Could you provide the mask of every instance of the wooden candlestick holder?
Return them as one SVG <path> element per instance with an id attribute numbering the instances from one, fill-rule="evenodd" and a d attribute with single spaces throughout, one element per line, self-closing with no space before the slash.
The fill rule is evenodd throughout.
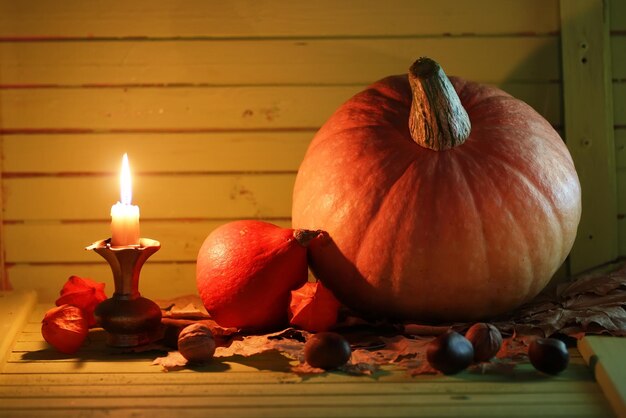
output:
<path id="1" fill-rule="evenodd" d="M 85 249 L 94 251 L 103 257 L 109 264 L 112 270 L 115 288 L 113 296 L 96 306 L 95 315 L 98 324 L 107 331 L 107 344 L 114 347 L 134 347 L 148 343 L 156 339 L 159 333 L 161 325 L 161 311 L 158 305 L 151 300 L 141 296 L 138 290 L 140 271 L 146 260 L 153 254 L 161 248 L 158 241 L 141 237 L 139 245 L 133 246 L 111 246 L 110 239 L 95 242 Z"/>

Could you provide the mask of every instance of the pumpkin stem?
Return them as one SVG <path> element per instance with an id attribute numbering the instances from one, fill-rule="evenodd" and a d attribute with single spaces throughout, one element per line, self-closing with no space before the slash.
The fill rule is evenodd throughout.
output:
<path id="1" fill-rule="evenodd" d="M 294 229 L 293 235 L 297 242 L 303 247 L 307 247 L 311 241 L 319 235 L 323 231 L 319 230 Z"/>
<path id="2" fill-rule="evenodd" d="M 413 140 L 421 146 L 438 151 L 449 149 L 464 143 L 470 134 L 471 126 L 469 116 L 463 107 L 457 94 L 450 81 L 439 64 L 430 58 L 423 57 L 415 61 L 409 70 L 409 80 L 412 91 L 412 103 L 409 118 L 409 129 Z"/>

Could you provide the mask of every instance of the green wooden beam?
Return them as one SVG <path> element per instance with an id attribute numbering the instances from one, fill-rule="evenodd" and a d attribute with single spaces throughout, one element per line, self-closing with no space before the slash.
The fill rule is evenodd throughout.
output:
<path id="1" fill-rule="evenodd" d="M 616 171 L 613 116 L 608 0 L 560 0 L 563 85 L 564 100 L 565 138 L 575 163 L 582 187 L 582 217 L 576 241 L 570 255 L 570 273 L 575 274 L 615 259 L 618 255 L 618 233 Z"/>

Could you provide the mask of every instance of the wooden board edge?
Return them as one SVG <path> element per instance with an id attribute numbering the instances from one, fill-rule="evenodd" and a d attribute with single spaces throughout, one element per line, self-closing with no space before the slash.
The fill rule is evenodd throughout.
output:
<path id="1" fill-rule="evenodd" d="M 4 371 L 5 362 L 15 341 L 17 336 L 27 322 L 31 312 L 35 307 L 37 300 L 37 295 L 35 291 L 0 291 L 0 372 Z"/>
<path id="2" fill-rule="evenodd" d="M 618 252 L 617 194 L 614 135 L 613 92 L 608 21 L 608 3 L 604 0 L 560 0 L 563 97 L 563 117 L 567 144 L 577 169 L 582 189 L 583 212 L 576 240 L 569 256 L 571 273 L 576 274 L 617 258 Z"/>
<path id="3" fill-rule="evenodd" d="M 586 336 L 578 341 L 578 349 L 584 360 L 592 370 L 596 380 L 617 417 L 626 417 L 626 400 L 621 395 L 619 390 L 620 386 L 626 386 L 626 382 L 620 382 L 611 377 L 610 366 L 606 365 L 601 356 L 598 356 L 596 347 L 594 347 L 594 341 L 598 339 L 615 338 L 619 337 L 597 336 Z"/>

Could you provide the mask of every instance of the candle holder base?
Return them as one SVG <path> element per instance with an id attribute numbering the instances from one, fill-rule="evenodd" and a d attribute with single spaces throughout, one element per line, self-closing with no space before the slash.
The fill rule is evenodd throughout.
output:
<path id="1" fill-rule="evenodd" d="M 160 330 L 161 318 L 161 311 L 158 305 L 151 300 L 140 296 L 134 299 L 125 300 L 115 296 L 104 301 L 98 305 L 95 311 L 96 319 L 101 327 L 108 331 L 107 344 L 114 347 L 133 347 L 150 343 L 156 339 Z"/>
<path id="2" fill-rule="evenodd" d="M 141 296 L 138 290 L 138 284 L 141 267 L 150 256 L 160 249 L 160 242 L 145 238 L 141 238 L 139 245 L 117 247 L 111 246 L 110 239 L 98 241 L 87 247 L 86 250 L 93 250 L 104 258 L 109 264 L 112 270 L 115 284 L 115 292 L 112 297 L 99 304 L 95 310 L 95 316 L 98 324 L 108 332 L 107 344 L 114 347 L 134 347 L 154 341 L 158 336 L 161 329 L 161 311 L 158 305 L 149 299 Z"/>

